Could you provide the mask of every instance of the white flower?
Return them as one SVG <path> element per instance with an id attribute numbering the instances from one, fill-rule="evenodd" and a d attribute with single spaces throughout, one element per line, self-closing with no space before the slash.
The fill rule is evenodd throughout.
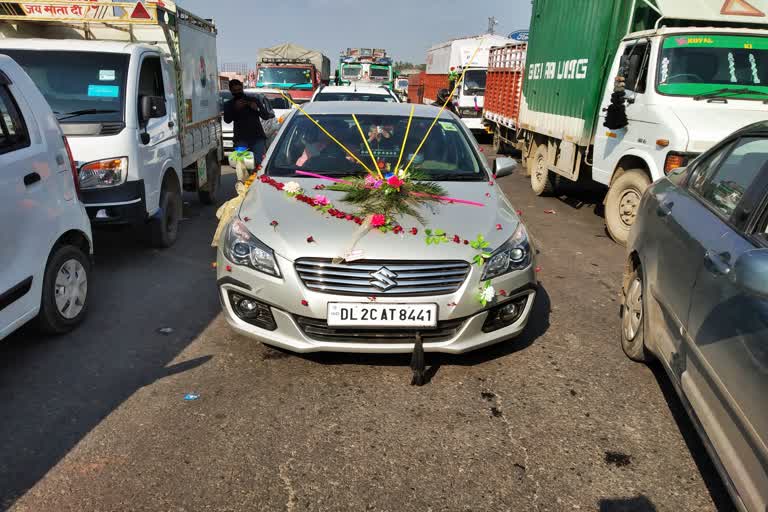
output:
<path id="1" fill-rule="evenodd" d="M 489 286 L 483 289 L 481 293 L 481 297 L 483 301 L 489 302 L 493 301 L 494 298 L 496 294 L 494 287 L 489 285 Z"/>
<path id="2" fill-rule="evenodd" d="M 408 172 L 404 169 L 397 169 L 395 173 L 396 177 L 397 176 L 404 181 L 406 180 L 408 176 Z"/>
<path id="3" fill-rule="evenodd" d="M 297 194 L 301 192 L 302 190 L 301 186 L 297 182 L 293 181 L 291 181 L 284 184 L 284 189 L 283 187 L 284 192 L 288 193 L 289 194 Z"/>

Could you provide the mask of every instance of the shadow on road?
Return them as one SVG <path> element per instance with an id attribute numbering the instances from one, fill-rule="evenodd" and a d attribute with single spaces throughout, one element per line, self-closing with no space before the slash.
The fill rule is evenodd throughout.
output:
<path id="1" fill-rule="evenodd" d="M 657 510 L 656 506 L 646 497 L 642 495 L 638 495 L 640 496 L 628 498 L 607 498 L 599 500 L 599 512 L 656 512 Z"/>
<path id="2" fill-rule="evenodd" d="M 486 348 L 460 355 L 433 353 L 426 353 L 427 382 L 431 381 L 442 366 L 470 366 L 482 364 L 493 360 L 505 357 L 529 347 L 548 330 L 550 325 L 549 318 L 551 310 L 550 298 L 545 288 L 541 285 L 538 290 L 528 325 L 523 333 L 519 337 L 496 344 Z M 328 365 L 348 365 L 400 366 L 407 368 L 410 362 L 410 354 L 376 354 L 314 353 L 314 354 L 295 355 L 316 363 Z M 268 350 L 277 351 L 278 349 L 267 347 Z"/>
<path id="3" fill-rule="evenodd" d="M 90 285 L 89 310 L 84 323 L 72 333 L 58 337 L 42 337 L 29 328 L 24 328 L 0 343 L 0 408 L 3 418 L 0 422 L 0 509 L 5 509 L 32 487 L 99 423 L 139 389 L 167 376 L 186 371 L 206 363 L 210 356 L 167 366 L 212 320 L 220 310 L 215 285 L 215 273 L 211 268 L 215 253 L 209 244 L 215 225 L 214 208 L 201 208 L 195 200 L 186 206 L 179 240 L 173 248 L 162 251 L 147 248 L 134 238 L 130 230 L 95 233 L 95 265 Z M 163 326 L 174 330 L 166 335 L 158 332 Z"/>
<path id="4" fill-rule="evenodd" d="M 720 512 L 730 512 L 736 510 L 726 488 L 693 423 L 667 374 L 659 363 L 649 365 L 667 402 L 673 417 L 700 473 L 714 504 Z"/>

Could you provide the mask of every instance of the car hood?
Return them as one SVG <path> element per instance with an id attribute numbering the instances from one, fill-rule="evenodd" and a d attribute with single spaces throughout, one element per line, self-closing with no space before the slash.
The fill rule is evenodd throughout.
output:
<path id="1" fill-rule="evenodd" d="M 280 255 L 292 261 L 302 257 L 334 258 L 343 256 L 351 249 L 362 252 L 358 257 L 366 259 L 442 259 L 471 261 L 477 251 L 462 243 L 464 239 L 473 240 L 482 234 L 493 249 L 512 236 L 520 221 L 498 186 L 482 182 L 441 182 L 449 197 L 484 203 L 483 207 L 455 203 L 434 205 L 432 211 L 428 206 L 421 210 L 427 224 L 426 227 L 410 216 L 397 219 L 407 232 L 399 235 L 371 230 L 355 241 L 364 230 L 357 224 L 325 215 L 273 188 L 256 180 L 251 187 L 240 209 L 239 216 L 254 235 Z M 313 190 L 314 186 L 325 182 L 313 179 L 298 179 L 307 195 L 313 196 L 321 193 L 328 197 L 335 207 L 345 212 L 354 213 L 356 207 L 342 201 L 343 192 Z M 425 244 L 425 228 L 443 229 L 451 240 L 455 234 L 462 238 L 460 243 L 450 242 L 437 246 Z M 419 230 L 416 236 L 409 232 L 414 226 Z M 272 221 L 277 221 L 277 226 L 271 227 Z M 308 237 L 312 237 L 313 243 L 307 242 Z M 279 179 L 285 183 L 291 179 Z"/>
<path id="2" fill-rule="evenodd" d="M 726 105 L 714 104 L 710 105 L 699 102 L 689 106 L 684 104 L 675 106 L 671 109 L 687 131 L 689 139 L 686 151 L 700 153 L 706 151 L 730 134 L 752 123 L 765 120 L 768 115 L 768 107 L 761 102 L 749 101 L 737 101 L 729 99 L 730 103 Z"/>

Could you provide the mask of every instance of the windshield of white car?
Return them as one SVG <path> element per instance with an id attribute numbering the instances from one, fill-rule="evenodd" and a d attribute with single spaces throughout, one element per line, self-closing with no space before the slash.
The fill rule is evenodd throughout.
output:
<path id="1" fill-rule="evenodd" d="M 298 112 L 279 138 L 267 167 L 267 174 L 274 176 L 301 177 L 294 172 L 298 170 L 329 176 L 348 176 L 365 174 L 366 170 L 304 115 Z M 411 168 L 432 179 L 443 181 L 481 181 L 487 178 L 478 156 L 463 130 L 455 121 L 441 119 L 435 125 L 420 151 L 416 155 Z M 361 114 L 356 116 L 379 168 L 383 173 L 392 172 L 401 153 L 405 131 L 408 124 L 408 116 L 376 115 Z M 312 117 L 369 168 L 373 167 L 371 156 L 351 115 L 317 115 Z M 401 164 L 402 168 L 410 161 L 432 122 L 433 118 L 415 117 L 412 121 Z"/>
<path id="2" fill-rule="evenodd" d="M 704 99 L 722 96 L 735 99 L 750 99 L 764 101 L 768 86 L 768 38 L 756 36 L 701 34 L 684 34 L 666 37 L 663 44 L 658 69 L 658 91 L 663 94 L 678 96 L 692 96 Z"/>
<path id="3" fill-rule="evenodd" d="M 395 98 L 388 94 L 360 93 L 348 92 L 350 93 L 323 92 L 316 96 L 315 101 L 356 101 L 379 102 L 388 102 L 392 103 L 397 102 Z"/>
<path id="4" fill-rule="evenodd" d="M 86 58 L 83 52 L 0 49 L 0 53 L 10 56 L 20 64 L 40 90 L 59 120 L 68 123 L 122 122 L 123 118 L 125 95 L 126 72 L 128 65 L 128 55 L 108 53 L 88 52 Z"/>

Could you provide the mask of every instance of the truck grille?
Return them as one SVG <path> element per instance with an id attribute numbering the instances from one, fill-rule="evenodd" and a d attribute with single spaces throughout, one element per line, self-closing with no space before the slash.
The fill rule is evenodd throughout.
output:
<path id="1" fill-rule="evenodd" d="M 454 337 L 463 324 L 464 319 L 452 320 L 438 322 L 437 328 L 417 330 L 412 328 L 406 329 L 388 329 L 362 328 L 358 327 L 343 329 L 328 326 L 326 320 L 295 316 L 295 320 L 303 333 L 308 337 L 316 341 L 350 343 L 403 343 L 414 342 L 417 332 L 421 334 L 424 343 L 433 343 L 446 341 Z"/>
<path id="2" fill-rule="evenodd" d="M 470 265 L 464 261 L 445 261 L 423 262 L 363 260 L 336 264 L 327 259 L 300 259 L 295 262 L 295 267 L 302 281 L 307 288 L 314 291 L 344 295 L 369 296 L 426 296 L 450 294 L 456 292 L 465 280 L 470 270 Z"/>

